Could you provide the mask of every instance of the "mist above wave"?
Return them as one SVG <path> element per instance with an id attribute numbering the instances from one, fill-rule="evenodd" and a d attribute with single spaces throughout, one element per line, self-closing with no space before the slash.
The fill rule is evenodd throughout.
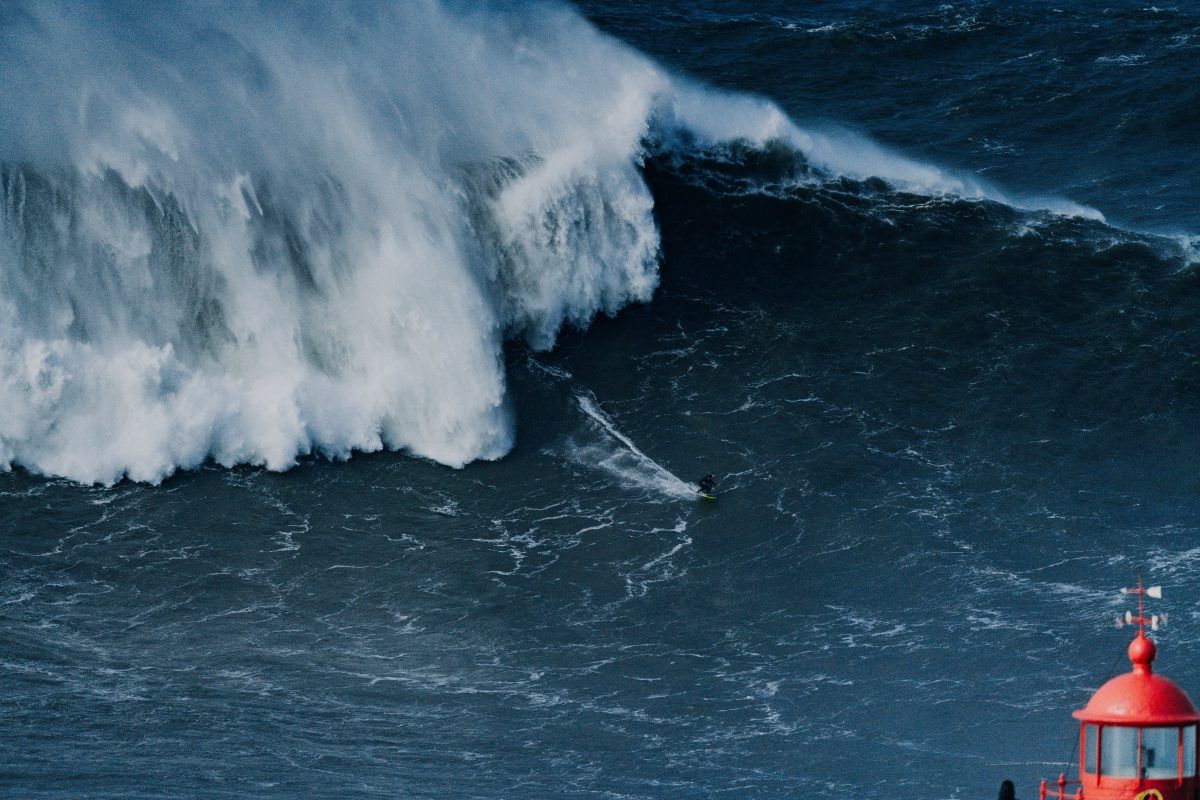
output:
<path id="1" fill-rule="evenodd" d="M 560 329 L 650 298 L 656 286 L 659 245 L 651 195 L 638 169 L 650 149 L 783 145 L 801 154 L 816 176 L 878 177 L 908 191 L 1007 199 L 975 179 L 901 157 L 853 133 L 803 130 L 766 100 L 715 92 L 669 74 L 566 9 L 543 5 L 483 9 L 429 1 L 400 4 L 163 7 L 148 15 L 135 5 L 35 4 L 0 11 L 0 190 L 0 463 L 85 482 L 155 481 L 209 459 L 284 469 L 309 452 L 345 459 L 353 450 L 401 449 L 451 465 L 501 456 L 512 446 L 513 428 L 501 355 L 504 338 L 522 336 L 535 348 L 551 347 Z"/>

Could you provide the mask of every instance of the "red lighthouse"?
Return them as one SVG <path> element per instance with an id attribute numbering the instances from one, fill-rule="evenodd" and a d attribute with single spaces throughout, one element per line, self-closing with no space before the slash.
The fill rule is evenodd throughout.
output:
<path id="1" fill-rule="evenodd" d="M 1200 800 L 1200 783 L 1197 778 L 1197 726 L 1200 716 L 1189 697 L 1175 682 L 1151 670 L 1158 648 L 1144 635 L 1147 624 L 1155 631 L 1165 620 L 1165 615 L 1144 616 L 1144 598 L 1161 599 L 1161 586 L 1143 588 L 1140 577 L 1138 587 L 1121 591 L 1138 597 L 1138 616 L 1127 613 L 1117 624 L 1136 624 L 1139 630 L 1127 650 L 1133 669 L 1108 681 L 1096 691 L 1084 708 L 1072 713 L 1080 722 L 1079 791 L 1073 794 L 1065 793 L 1065 782 L 1061 777 L 1056 791 L 1047 792 L 1044 781 L 1041 796 L 1085 798 L 1089 800 Z"/>

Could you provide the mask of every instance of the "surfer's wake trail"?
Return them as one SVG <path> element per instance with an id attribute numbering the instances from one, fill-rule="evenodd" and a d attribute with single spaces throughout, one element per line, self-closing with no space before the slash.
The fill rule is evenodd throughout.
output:
<path id="1" fill-rule="evenodd" d="M 620 431 L 591 395 L 580 394 L 575 397 L 579 407 L 604 433 L 607 438 L 618 443 L 616 448 L 593 445 L 576 447 L 572 453 L 576 461 L 583 464 L 597 466 L 628 485 L 643 488 L 676 499 L 696 499 L 695 489 L 640 450 L 633 441 Z"/>
<path id="2" fill-rule="evenodd" d="M 206 461 L 284 469 L 314 450 L 335 459 L 388 447 L 455 465 L 507 453 L 514 435 L 500 350 L 506 337 L 524 337 L 534 349 L 549 348 L 560 329 L 650 298 L 656 286 L 659 239 L 640 165 L 651 154 L 773 145 L 792 149 L 818 179 L 876 176 L 904 191 L 986 198 L 1022 205 L 979 180 L 900 157 L 853 134 L 802 129 L 763 99 L 718 93 L 670 75 L 646 58 L 601 34 L 573 11 L 543 7 L 485 12 L 418 1 L 391 7 L 312 7 L 266 19 L 264 7 L 139 11 L 49 3 L 0 13 L 0 182 L 0 466 L 106 484 L 125 478 L 153 482 Z M 1026 204 L 1094 218 L 1096 212 L 1066 202 Z"/>

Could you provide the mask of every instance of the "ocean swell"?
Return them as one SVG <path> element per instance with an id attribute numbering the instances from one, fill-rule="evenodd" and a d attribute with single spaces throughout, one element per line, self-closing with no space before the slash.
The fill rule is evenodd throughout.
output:
<path id="1" fill-rule="evenodd" d="M 802 129 L 767 100 L 715 92 L 674 76 L 599 32 L 572 10 L 544 5 L 484 9 L 429 1 L 390 5 L 203 5 L 144 14 L 138 6 L 37 3 L 0 12 L 0 190 L 0 464 L 89 483 L 155 481 L 206 461 L 286 469 L 305 453 L 344 459 L 356 450 L 400 449 L 453 466 L 506 453 L 514 437 L 501 353 L 505 338 L 523 336 L 534 349 L 550 348 L 563 324 L 585 326 L 598 313 L 649 300 L 657 284 L 659 237 L 640 165 L 652 150 L 786 147 L 800 156 L 813 179 L 877 177 L 904 191 L 1015 201 L 978 180 L 898 156 L 854 133 Z M 1053 210 L 1095 217 L 1090 208 L 1038 203 Z"/>

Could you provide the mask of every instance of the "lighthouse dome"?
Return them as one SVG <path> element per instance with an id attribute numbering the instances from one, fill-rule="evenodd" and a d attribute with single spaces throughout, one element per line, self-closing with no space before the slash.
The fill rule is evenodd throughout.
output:
<path id="1" fill-rule="evenodd" d="M 1133 665 L 1133 671 L 1114 677 L 1098 689 L 1084 708 L 1073 713 L 1074 717 L 1086 723 L 1148 726 L 1175 725 L 1200 721 L 1200 715 L 1186 692 L 1170 679 L 1153 673 L 1151 667 L 1156 651 L 1154 643 L 1140 634 L 1130 645 L 1128 652 Z"/>

